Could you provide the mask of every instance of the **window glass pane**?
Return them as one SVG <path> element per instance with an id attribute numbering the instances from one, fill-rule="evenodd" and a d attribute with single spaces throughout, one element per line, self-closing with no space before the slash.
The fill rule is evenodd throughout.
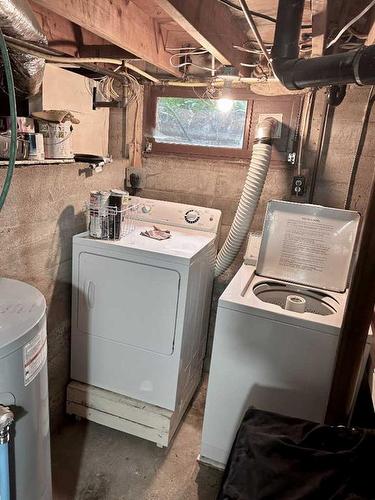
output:
<path id="1" fill-rule="evenodd" d="M 247 100 L 240 100 L 218 99 L 217 100 L 193 98 L 159 97 L 157 103 L 156 129 L 154 133 L 155 141 L 161 143 L 192 145 L 242 149 L 247 108 Z"/>

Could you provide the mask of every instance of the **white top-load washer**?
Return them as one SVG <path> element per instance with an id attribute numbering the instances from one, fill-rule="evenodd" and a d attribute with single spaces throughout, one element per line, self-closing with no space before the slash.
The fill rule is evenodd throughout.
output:
<path id="1" fill-rule="evenodd" d="M 324 421 L 335 363 L 340 331 L 347 298 L 347 285 L 359 220 L 359 213 L 310 205 L 273 201 L 268 204 L 258 258 L 256 266 L 243 264 L 240 269 L 219 299 L 202 437 L 201 461 L 221 467 L 225 466 L 237 430 L 245 411 L 249 406 L 318 422 Z M 251 240 L 245 261 L 252 261 L 258 245 Z"/>
<path id="2" fill-rule="evenodd" d="M 200 379 L 205 350 L 218 232 L 222 213 L 217 210 L 156 200 L 140 199 L 142 206 L 135 216 L 134 231 L 117 241 L 92 240 L 86 232 L 73 237 L 73 269 L 71 375 L 72 379 L 172 411 L 186 405 Z M 154 225 L 172 232 L 169 239 L 157 240 L 142 236 L 141 232 L 152 229 Z"/>

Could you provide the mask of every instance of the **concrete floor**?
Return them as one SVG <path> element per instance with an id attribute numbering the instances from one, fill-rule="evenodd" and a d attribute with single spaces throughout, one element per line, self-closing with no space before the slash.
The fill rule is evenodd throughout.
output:
<path id="1" fill-rule="evenodd" d="M 198 464 L 196 460 L 199 453 L 206 384 L 202 384 L 172 444 L 169 449 L 161 449 L 152 443 L 93 423 L 71 420 L 52 438 L 52 457 L 54 500 L 210 500 L 214 500 L 219 488 L 221 477 L 220 472 Z"/>

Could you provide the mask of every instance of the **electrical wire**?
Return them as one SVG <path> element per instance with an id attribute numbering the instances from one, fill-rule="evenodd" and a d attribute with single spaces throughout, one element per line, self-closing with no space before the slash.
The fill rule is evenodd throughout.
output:
<path id="1" fill-rule="evenodd" d="M 252 16 L 260 18 L 275 23 L 277 22 L 277 19 L 268 15 L 261 13 L 257 11 L 250 10 L 250 12 Z M 227 6 L 238 11 L 242 11 L 241 7 L 240 7 L 229 0 L 218 0 L 218 1 Z M 302 28 L 305 29 L 312 28 L 312 24 L 305 24 L 307 25 L 302 25 Z"/>
<path id="2" fill-rule="evenodd" d="M 184 68 L 192 66 L 206 71 L 210 71 L 211 73 L 216 72 L 219 68 L 208 67 L 204 66 L 188 61 L 177 63 L 174 62 L 174 59 L 180 59 L 188 57 L 190 58 L 193 56 L 201 55 L 205 55 L 210 52 L 202 47 L 199 48 L 195 49 L 188 52 L 179 52 L 171 55 L 170 59 L 170 63 L 172 67 L 177 68 Z M 177 50 L 176 48 L 172 50 Z"/>
<path id="3" fill-rule="evenodd" d="M 166 47 L 165 50 L 168 51 L 176 51 L 187 50 L 189 51 L 202 50 L 200 49 L 205 50 L 203 47 L 192 47 L 186 46 L 184 47 Z"/>
<path id="4" fill-rule="evenodd" d="M 272 69 L 272 63 L 270 55 L 263 41 L 256 25 L 253 19 L 250 11 L 245 0 L 239 0 L 242 8 L 242 10 L 249 25 L 259 45 L 271 69 Z"/>
<path id="5" fill-rule="evenodd" d="M 351 36 L 352 35 L 359 39 L 365 40 L 367 39 L 367 35 L 356 32 L 353 28 L 354 27 L 351 27 L 347 29 Z"/>
<path id="6" fill-rule="evenodd" d="M 172 60 L 172 62 L 174 58 L 178 58 L 195 55 L 204 55 L 208 53 L 208 50 L 201 48 L 197 49 L 193 50 L 195 51 L 181 52 L 179 52 L 171 55 L 170 60 Z"/>
<path id="7" fill-rule="evenodd" d="M 17 150 L 17 114 L 15 90 L 11 65 L 6 43 L 1 28 L 0 31 L 0 50 L 3 62 L 7 84 L 8 95 L 11 120 L 11 124 L 10 128 L 11 132 L 11 136 L 9 154 L 9 161 L 6 175 L 3 187 L 0 194 L 0 210 L 2 209 L 8 194 L 13 176 Z"/>
<path id="8" fill-rule="evenodd" d="M 216 72 L 219 68 L 218 68 L 214 70 L 211 68 L 203 66 L 190 62 L 184 62 L 186 63 L 182 63 L 175 65 L 172 64 L 173 67 L 176 68 L 188 67 L 192 66 L 201 69 L 211 72 L 214 71 Z"/>
<path id="9" fill-rule="evenodd" d="M 127 106 L 134 102 L 138 102 L 140 97 L 141 91 L 141 87 L 137 79 L 126 71 L 119 71 L 124 67 L 120 66 L 114 70 L 119 73 L 123 76 L 122 88 L 123 92 L 121 94 L 116 91 L 114 87 L 115 80 L 111 77 L 106 76 L 99 81 L 98 84 L 99 89 L 104 98 L 105 98 L 109 101 L 122 101 L 124 98 Z"/>
<path id="10" fill-rule="evenodd" d="M 364 15 L 375 5 L 375 0 L 372 0 L 362 11 L 344 26 L 335 37 L 335 38 L 328 43 L 326 47 L 327 49 L 334 45 L 349 28 Z"/>

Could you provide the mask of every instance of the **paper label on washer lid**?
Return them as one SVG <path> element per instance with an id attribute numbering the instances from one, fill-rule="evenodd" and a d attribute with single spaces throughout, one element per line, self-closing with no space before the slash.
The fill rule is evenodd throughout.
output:
<path id="1" fill-rule="evenodd" d="M 40 372 L 44 365 L 47 359 L 47 341 L 46 326 L 44 325 L 41 331 L 29 342 L 25 345 L 23 349 L 24 371 L 24 383 L 25 387 L 31 383 L 37 376 Z"/>
<path id="2" fill-rule="evenodd" d="M 264 225 L 261 246 L 256 271 L 258 275 L 269 277 L 329 290 L 343 292 L 347 287 L 348 276 L 355 244 L 360 217 L 357 212 L 306 204 L 278 201 L 270 201 L 268 205 Z"/>

